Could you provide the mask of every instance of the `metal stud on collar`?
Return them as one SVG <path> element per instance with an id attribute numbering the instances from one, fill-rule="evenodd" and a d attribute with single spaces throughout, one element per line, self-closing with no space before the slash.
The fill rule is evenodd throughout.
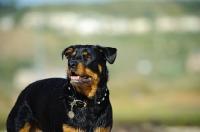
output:
<path id="1" fill-rule="evenodd" d="M 106 93 L 104 94 L 104 97 L 102 98 L 102 100 L 97 102 L 97 104 L 101 104 L 105 100 L 105 97 L 107 96 L 107 91 L 109 90 L 106 88 Z M 87 103 L 84 102 L 85 104 L 84 107 L 86 107 L 87 106 Z M 71 90 L 71 87 L 69 86 L 68 89 Z M 83 102 L 83 101 L 82 101 Z"/>
<path id="2" fill-rule="evenodd" d="M 102 104 L 100 103 L 104 101 L 106 96 L 107 96 L 107 92 L 106 94 L 105 92 L 104 96 L 101 101 L 97 102 L 97 104 Z M 108 91 L 107 87 L 106 89 L 106 92 Z"/>

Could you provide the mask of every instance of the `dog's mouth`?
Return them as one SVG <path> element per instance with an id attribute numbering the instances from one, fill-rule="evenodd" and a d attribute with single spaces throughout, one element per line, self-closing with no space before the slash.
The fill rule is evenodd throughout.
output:
<path id="1" fill-rule="evenodd" d="M 92 77 L 88 76 L 79 76 L 76 72 L 72 72 L 70 78 L 71 79 L 70 82 L 73 83 L 71 82 L 76 83 L 88 83 L 92 81 Z"/>

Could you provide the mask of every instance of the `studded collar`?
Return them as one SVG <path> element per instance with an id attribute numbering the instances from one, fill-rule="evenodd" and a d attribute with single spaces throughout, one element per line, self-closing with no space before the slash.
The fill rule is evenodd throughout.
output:
<path id="1" fill-rule="evenodd" d="M 69 99 L 67 100 L 73 108 L 73 106 L 76 106 L 80 108 L 89 107 L 94 107 L 98 105 L 101 105 L 106 99 L 106 97 L 107 99 L 109 95 L 109 91 L 107 87 L 106 87 L 104 91 L 105 91 L 103 95 L 102 94 L 100 99 L 94 99 L 94 100 L 93 102 L 89 101 L 84 101 L 76 99 L 76 95 L 74 94 L 73 93 L 76 93 L 75 90 L 75 88 L 74 87 L 70 85 L 69 87 L 68 85 L 67 92 L 68 92 L 72 93 L 73 94 L 70 95 L 65 95 L 58 98 L 61 99 L 65 98 Z"/>

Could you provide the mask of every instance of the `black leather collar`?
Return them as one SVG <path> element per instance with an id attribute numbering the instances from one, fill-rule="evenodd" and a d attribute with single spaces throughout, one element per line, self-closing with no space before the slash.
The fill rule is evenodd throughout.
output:
<path id="1" fill-rule="evenodd" d="M 89 107 L 95 107 L 96 105 L 100 105 L 103 101 L 107 100 L 105 99 L 108 98 L 109 94 L 109 91 L 107 87 L 106 86 L 105 91 L 103 97 L 98 101 L 91 102 L 87 101 L 88 102 L 80 100 L 74 98 L 76 97 L 73 93 L 75 93 L 75 90 L 73 86 L 68 86 L 68 92 L 71 92 L 72 94 L 71 96 L 69 95 L 65 95 L 58 98 L 60 99 L 67 98 L 67 100 L 71 106 L 72 103 L 75 107 L 76 106 L 80 108 Z"/>

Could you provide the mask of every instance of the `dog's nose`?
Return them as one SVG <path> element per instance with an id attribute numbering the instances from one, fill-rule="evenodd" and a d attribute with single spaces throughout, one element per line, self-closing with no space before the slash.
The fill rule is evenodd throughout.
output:
<path id="1" fill-rule="evenodd" d="M 70 61 L 68 65 L 73 68 L 75 68 L 78 64 L 78 62 L 76 61 Z"/>

